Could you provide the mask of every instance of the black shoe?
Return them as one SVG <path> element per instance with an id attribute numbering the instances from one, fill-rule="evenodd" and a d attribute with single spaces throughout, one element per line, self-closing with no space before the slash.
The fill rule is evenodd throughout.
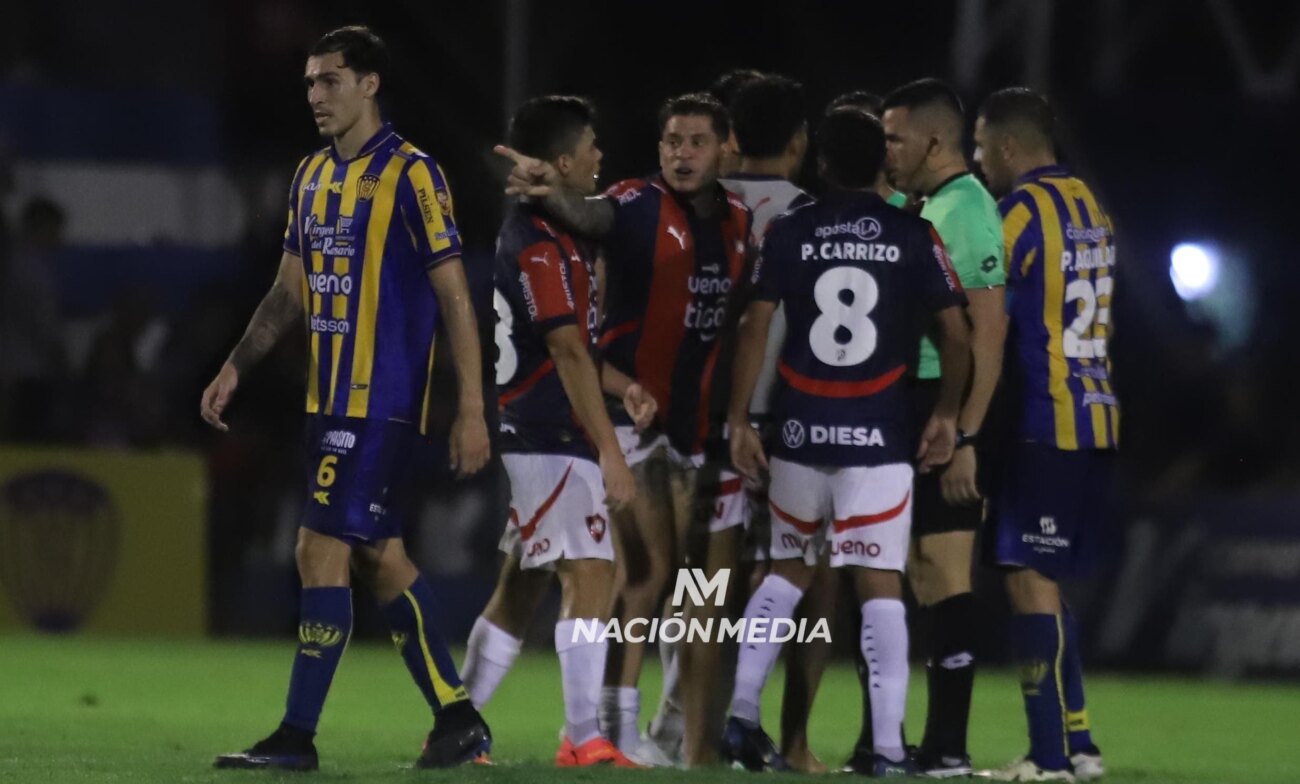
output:
<path id="1" fill-rule="evenodd" d="M 489 728 L 467 699 L 446 707 L 436 716 L 434 728 L 429 734 L 415 766 L 422 769 L 454 767 L 468 763 L 491 764 L 490 755 L 492 740 Z"/>
<path id="2" fill-rule="evenodd" d="M 916 761 L 923 775 L 930 778 L 942 779 L 969 776 L 973 774 L 973 766 L 969 755 L 957 755 L 927 754 L 923 753 L 917 756 Z"/>
<path id="3" fill-rule="evenodd" d="M 724 731 L 721 747 L 723 759 L 732 766 L 755 772 L 772 771 L 788 771 L 789 767 L 784 758 L 775 747 L 773 741 L 763 730 L 761 726 L 740 720 L 733 716 L 728 718 Z"/>
<path id="4" fill-rule="evenodd" d="M 873 749 L 860 746 L 855 746 L 853 754 L 840 770 L 844 773 L 855 773 L 861 775 L 871 775 L 874 768 L 875 757 Z"/>
<path id="5" fill-rule="evenodd" d="M 892 761 L 881 755 L 875 753 L 871 771 L 868 775 L 875 777 L 918 777 L 922 775 L 922 771 L 914 758 L 910 755 L 905 755 L 903 759 L 897 762 Z"/>
<path id="6" fill-rule="evenodd" d="M 244 752 L 219 755 L 214 762 L 214 767 L 229 769 L 254 769 L 265 768 L 295 771 L 315 771 L 319 768 L 318 756 L 312 740 L 314 734 L 282 723 L 276 731 Z"/>

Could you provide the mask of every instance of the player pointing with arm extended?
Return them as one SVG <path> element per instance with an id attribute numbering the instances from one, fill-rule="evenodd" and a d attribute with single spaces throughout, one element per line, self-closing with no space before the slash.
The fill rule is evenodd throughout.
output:
<path id="1" fill-rule="evenodd" d="M 966 300 L 940 239 L 928 223 L 889 206 L 872 191 L 884 154 L 884 136 L 878 120 L 860 110 L 846 107 L 829 113 L 818 130 L 819 171 L 832 189 L 824 199 L 778 218 L 768 231 L 754 275 L 755 297 L 742 319 L 729 414 L 733 463 L 751 477 L 770 464 L 771 571 L 746 606 L 745 618 L 788 618 L 806 588 L 821 544 L 829 539 L 831 567 L 850 567 L 862 610 L 861 648 L 870 665 L 875 751 L 874 776 L 918 771 L 903 747 L 901 733 L 908 675 L 907 642 L 901 578 L 908 552 L 914 457 L 926 473 L 951 459 L 956 419 L 969 368 L 969 330 L 962 308 Z M 725 756 L 754 771 L 785 766 L 760 726 L 760 694 L 782 646 L 765 641 L 742 644 L 731 710 L 723 742 Z M 777 367 L 786 384 L 773 403 L 773 421 L 779 429 L 769 464 L 747 417 L 771 316 L 778 302 L 784 304 L 788 329 Z M 922 328 L 937 313 L 943 374 L 941 394 L 918 442 L 913 436 L 908 386 L 903 382 Z"/>
<path id="2" fill-rule="evenodd" d="M 659 616 L 669 573 L 681 560 L 694 499 L 701 509 L 719 510 L 707 519 L 710 552 L 735 551 L 743 509 L 739 477 L 726 466 L 705 460 L 705 441 L 712 428 L 713 383 L 732 297 L 749 257 L 751 212 L 717 182 L 720 153 L 730 125 L 725 109 L 709 95 L 691 94 L 666 100 L 659 113 L 659 173 L 618 183 L 596 199 L 559 184 L 552 166 L 500 147 L 517 162 L 507 191 L 540 199 L 545 212 L 577 234 L 601 238 L 607 263 L 605 363 L 643 385 L 658 404 L 657 429 L 637 436 L 628 421 L 616 422 L 632 468 L 649 467 L 651 454 L 667 455 L 668 471 L 641 471 L 642 490 L 629 515 L 616 515 L 621 545 L 627 553 L 621 623 Z M 612 738 L 626 754 L 638 748 L 639 680 L 644 643 L 629 639 L 611 658 L 601 711 Z M 713 752 L 701 711 L 688 712 L 684 753 L 688 763 L 706 762 Z M 697 669 L 684 659 L 682 693 L 705 694 L 708 688 L 707 662 Z M 698 481 L 702 472 L 717 481 Z"/>
<path id="3" fill-rule="evenodd" d="M 560 615 L 554 634 L 565 694 L 565 735 L 556 757 L 557 766 L 632 765 L 600 732 L 597 716 L 608 642 L 583 637 L 581 628 L 603 629 L 611 603 L 615 553 L 608 511 L 630 503 L 637 492 L 605 405 L 594 355 L 599 337 L 594 260 L 591 246 L 567 233 L 531 202 L 512 205 L 498 237 L 496 277 L 498 379 L 502 412 L 501 445 L 511 488 L 510 516 L 500 546 L 508 554 L 495 592 L 471 633 L 464 670 L 466 687 L 477 707 L 484 706 L 518 655 L 526 625 L 549 586 L 552 571 L 559 575 L 562 592 Z M 578 97 L 548 96 L 529 100 L 516 113 L 509 128 L 512 148 L 549 162 L 567 187 L 593 194 L 602 154 L 596 144 L 594 107 Z M 628 397 L 628 413 L 648 419 L 654 410 L 636 411 L 634 395 Z"/>
<path id="4" fill-rule="evenodd" d="M 424 424 L 430 396 L 434 333 L 440 318 L 447 326 L 459 384 L 459 405 L 451 436 L 451 461 L 462 477 L 480 470 L 490 455 L 483 413 L 479 348 L 448 187 L 439 166 L 381 121 L 377 98 L 388 57 L 383 42 L 366 27 L 349 27 L 330 32 L 311 48 L 304 83 L 317 126 L 330 145 L 301 162 L 293 181 L 283 253 L 276 282 L 256 311 L 246 333 L 201 399 L 203 419 L 225 431 L 221 417 L 242 377 L 288 329 L 307 325 L 311 352 L 307 396 L 310 478 L 295 549 L 302 590 L 298 651 L 293 666 L 285 714 L 278 730 L 245 752 L 217 757 L 216 767 L 317 769 L 313 738 L 328 690 L 352 630 L 351 569 L 361 575 L 380 603 L 398 649 L 436 718 L 417 767 L 445 767 L 486 758 L 492 742 L 486 725 L 470 703 L 436 625 L 433 591 L 404 552 L 399 511 L 412 479 L 407 469 Z"/>

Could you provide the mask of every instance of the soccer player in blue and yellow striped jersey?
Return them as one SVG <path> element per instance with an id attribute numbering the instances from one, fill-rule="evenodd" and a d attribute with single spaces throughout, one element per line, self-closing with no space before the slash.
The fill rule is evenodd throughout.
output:
<path id="1" fill-rule="evenodd" d="M 1058 579 L 1086 575 L 1104 515 L 1119 432 L 1119 406 L 1112 386 L 1108 356 L 1109 316 L 1116 260 L 1112 223 L 1087 185 L 1057 162 L 1053 138 L 1054 115 L 1045 98 L 1023 87 L 996 92 L 983 104 L 975 129 L 977 157 L 993 192 L 1000 195 L 1007 269 L 1009 327 L 1006 392 L 1014 404 L 1003 478 L 993 494 L 991 542 L 996 563 L 1008 571 L 1007 585 L 1013 611 L 1013 646 L 1019 664 L 1030 737 L 1029 756 L 994 773 L 996 779 L 1021 781 L 1091 779 L 1103 774 L 1101 755 L 1092 741 L 1084 697 L 1076 623 L 1059 595 Z"/>
<path id="2" fill-rule="evenodd" d="M 218 756 L 217 767 L 315 769 L 318 764 L 313 738 L 328 689 L 352 630 L 350 566 L 357 568 L 381 604 L 397 646 L 436 717 L 417 767 L 443 767 L 480 758 L 490 749 L 490 732 L 468 700 L 445 643 L 433 624 L 433 590 L 404 553 L 399 515 L 413 479 L 408 469 L 427 420 L 436 324 L 445 320 L 459 383 L 459 406 L 451 434 L 451 460 L 462 475 L 478 471 L 488 460 L 489 444 L 484 418 L 479 347 L 449 191 L 442 169 L 381 120 L 377 98 L 387 61 L 384 43 L 365 27 L 346 27 L 327 34 L 309 51 L 304 82 L 317 127 L 331 144 L 302 161 L 293 179 L 279 276 L 250 321 L 247 332 L 202 397 L 203 418 L 224 432 L 222 413 L 243 376 L 294 323 L 306 326 L 311 347 L 307 389 L 309 485 L 299 530 L 297 560 L 303 586 L 298 654 L 293 666 L 285 715 L 277 731 L 245 752 Z"/>

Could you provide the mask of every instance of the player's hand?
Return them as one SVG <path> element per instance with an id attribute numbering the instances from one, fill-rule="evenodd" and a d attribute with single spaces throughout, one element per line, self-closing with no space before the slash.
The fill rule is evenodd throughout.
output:
<path id="1" fill-rule="evenodd" d="M 238 387 L 239 375 L 235 367 L 227 361 L 221 368 L 217 375 L 204 391 L 201 398 L 200 413 L 202 418 L 213 427 L 222 432 L 228 432 L 229 426 L 221 419 L 221 415 Z"/>
<path id="2" fill-rule="evenodd" d="M 495 153 L 512 160 L 515 164 L 508 177 L 506 190 L 506 194 L 540 198 L 550 195 L 553 187 L 559 183 L 559 173 L 549 162 L 524 155 L 504 145 L 498 145 L 493 148 Z"/>
<path id="3" fill-rule="evenodd" d="M 639 433 L 645 430 L 652 422 L 658 410 L 658 404 L 654 397 L 638 383 L 632 383 L 626 389 L 623 396 L 623 403 L 625 410 L 633 420 L 635 432 Z"/>
<path id="4" fill-rule="evenodd" d="M 976 449 L 972 446 L 968 446 L 954 450 L 950 465 L 943 472 L 940 478 L 941 490 L 945 502 L 953 506 L 965 506 L 981 502 L 982 496 L 978 489 L 976 480 L 977 466 Z"/>
<path id="5" fill-rule="evenodd" d="M 481 414 L 462 413 L 458 414 L 452 425 L 449 444 L 450 466 L 457 473 L 457 477 L 463 479 L 480 471 L 487 463 L 490 457 L 490 443 L 485 422 Z"/>
<path id="6" fill-rule="evenodd" d="M 613 510 L 619 510 L 634 500 L 636 493 L 636 485 L 634 477 L 628 466 L 622 453 L 617 450 L 600 454 L 600 466 L 606 490 L 606 503 Z"/>
<path id="7" fill-rule="evenodd" d="M 767 470 L 768 466 L 759 434 L 748 423 L 732 424 L 729 439 L 732 464 L 741 475 L 753 482 L 760 481 L 760 470 Z"/>
<path id="8" fill-rule="evenodd" d="M 916 456 L 920 462 L 918 472 L 927 475 L 936 467 L 946 464 L 952 459 L 956 440 L 956 418 L 932 416 L 926 426 L 922 434 L 918 451 Z"/>

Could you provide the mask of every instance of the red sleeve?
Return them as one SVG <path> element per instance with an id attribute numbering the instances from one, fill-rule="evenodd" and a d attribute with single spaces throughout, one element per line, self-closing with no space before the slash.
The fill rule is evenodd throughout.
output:
<path id="1" fill-rule="evenodd" d="M 560 326 L 577 323 L 576 309 L 567 271 L 567 261 L 560 247 L 555 242 L 541 241 L 528 246 L 521 251 L 516 260 L 520 275 L 519 279 L 530 321 L 540 327 L 543 333 Z"/>
<path id="2" fill-rule="evenodd" d="M 920 287 L 924 300 L 935 310 L 953 306 L 964 306 L 967 302 L 962 285 L 940 236 L 933 226 L 926 221 L 928 233 L 928 251 L 925 255 L 930 256 L 930 263 L 920 264 L 917 270 L 921 272 Z"/>

